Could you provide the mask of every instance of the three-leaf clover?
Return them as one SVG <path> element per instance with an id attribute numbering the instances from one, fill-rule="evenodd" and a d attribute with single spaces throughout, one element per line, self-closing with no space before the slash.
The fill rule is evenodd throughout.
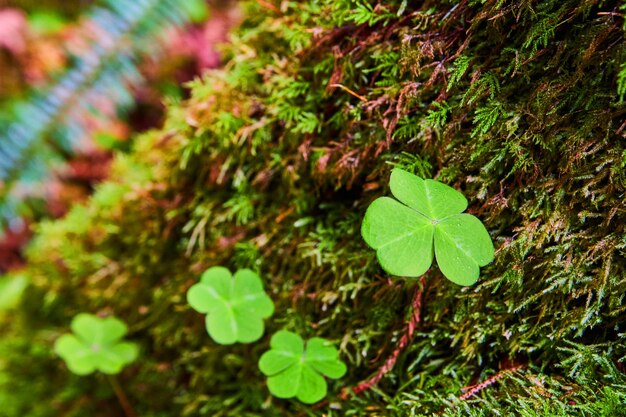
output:
<path id="1" fill-rule="evenodd" d="M 297 334 L 287 331 L 280 331 L 272 336 L 270 343 L 271 349 L 262 355 L 259 362 L 259 368 L 268 378 L 268 388 L 273 395 L 280 398 L 289 398 L 296 397 L 304 403 L 311 404 L 320 400 L 326 396 L 327 390 L 327 384 L 322 375 L 334 379 L 341 378 L 346 372 L 346 365 L 338 359 L 338 351 L 327 341 L 321 338 L 312 338 L 305 344 L 302 338 Z"/>
<path id="2" fill-rule="evenodd" d="M 58 338 L 54 347 L 55 352 L 65 361 L 71 372 L 80 375 L 87 375 L 97 370 L 107 374 L 118 374 L 124 366 L 134 361 L 138 355 L 137 344 L 119 341 L 127 332 L 127 327 L 123 322 L 113 317 L 101 318 L 90 314 L 82 313 L 74 317 L 71 324 L 71 328 L 74 334 L 65 334 Z"/>
<path id="3" fill-rule="evenodd" d="M 192 308 L 201 313 L 206 314 L 206 329 L 215 342 L 226 345 L 238 342 L 247 343 L 256 341 L 263 335 L 264 329 L 263 319 L 270 317 L 274 311 L 274 303 L 264 291 L 262 282 L 259 276 L 248 268 L 237 271 L 233 277 L 229 270 L 223 267 L 212 267 L 204 272 L 199 283 L 192 286 L 187 293 L 187 299 Z"/>
<path id="4" fill-rule="evenodd" d="M 473 285 L 479 277 L 479 267 L 487 265 L 494 259 L 494 246 L 486 229 L 479 219 L 470 214 L 462 213 L 467 207 L 468 203 L 466 199 L 460 192 L 438 181 L 420 178 L 403 170 L 395 168 L 392 172 L 390 182 L 391 191 L 398 201 L 387 197 L 378 198 L 368 207 L 362 225 L 362 235 L 367 244 L 377 251 L 377 257 L 383 269 L 392 275 L 414 277 L 424 274 L 432 264 L 433 252 L 442 273 L 453 282 L 460 285 Z"/>

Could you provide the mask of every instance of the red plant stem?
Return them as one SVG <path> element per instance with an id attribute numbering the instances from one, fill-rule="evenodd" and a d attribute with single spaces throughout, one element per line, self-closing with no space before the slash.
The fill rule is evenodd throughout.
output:
<path id="1" fill-rule="evenodd" d="M 508 375 L 523 368 L 523 365 L 519 365 L 501 371 L 497 373 L 497 374 L 478 384 L 462 388 L 461 391 L 464 392 L 459 398 L 462 400 L 466 400 L 472 396 L 478 393 L 488 387 L 492 385 L 499 380 Z"/>
<path id="2" fill-rule="evenodd" d="M 261 5 L 261 6 L 271 10 L 278 14 L 282 13 L 281 12 L 277 7 L 267 1 L 263 0 L 257 0 L 257 3 Z"/>
<path id="3" fill-rule="evenodd" d="M 392 370 L 399 356 L 412 339 L 415 329 L 421 321 L 422 296 L 425 286 L 425 277 L 421 276 L 419 285 L 417 285 L 412 302 L 412 314 L 410 319 L 407 324 L 405 331 L 401 337 L 396 348 L 374 376 L 352 388 L 353 394 L 358 394 L 374 387 L 386 374 Z M 347 393 L 344 392 L 342 396 L 347 397 Z"/>
<path id="4" fill-rule="evenodd" d="M 366 98 L 358 94 L 352 90 L 342 84 L 334 83 L 335 84 L 330 84 L 329 87 L 339 88 L 345 91 L 351 95 L 355 97 L 364 102 L 368 102 Z"/>
<path id="5" fill-rule="evenodd" d="M 108 379 L 114 391 L 123 410 L 126 417 L 138 417 L 132 406 L 129 400 L 121 386 L 114 375 L 108 375 Z"/>

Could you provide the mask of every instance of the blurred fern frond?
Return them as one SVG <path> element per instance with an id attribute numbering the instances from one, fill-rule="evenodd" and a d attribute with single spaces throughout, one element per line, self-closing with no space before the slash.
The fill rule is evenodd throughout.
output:
<path id="1" fill-rule="evenodd" d="M 84 44 L 82 52 L 73 57 L 74 65 L 58 78 L 55 84 L 32 94 L 29 100 L 17 104 L 0 122 L 0 223 L 5 223 L 16 216 L 16 210 L 22 196 L 32 191 L 49 172 L 51 165 L 74 152 L 88 133 L 94 118 L 112 116 L 133 104 L 132 88 L 143 82 L 138 66 L 143 57 L 159 55 L 162 42 L 168 28 L 182 25 L 187 22 L 193 9 L 190 5 L 201 0 L 104 0 L 89 11 L 81 27 L 83 35 L 79 41 Z M 101 104 L 105 96 L 106 106 Z"/>

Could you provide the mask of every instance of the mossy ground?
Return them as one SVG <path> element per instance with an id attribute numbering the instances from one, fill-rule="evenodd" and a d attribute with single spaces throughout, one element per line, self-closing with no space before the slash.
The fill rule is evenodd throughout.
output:
<path id="1" fill-rule="evenodd" d="M 142 357 L 118 377 L 140 416 L 354 416 L 489 416 L 625 416 L 626 389 L 625 360 L 626 282 L 624 193 L 626 185 L 625 107 L 618 94 L 618 73 L 626 58 L 621 2 L 613 1 L 394 1 L 379 4 L 343 0 L 303 2 L 244 2 L 246 19 L 226 49 L 227 65 L 192 84 L 193 96 L 184 103 L 171 103 L 165 128 L 138 137 L 133 153 L 117 157 L 112 180 L 100 186 L 88 205 L 76 207 L 64 220 L 42 224 L 29 253 L 28 275 L 32 283 L 19 309 L 3 325 L 1 390 L 5 392 L 0 416 L 110 416 L 120 412 L 104 378 L 72 376 L 50 348 L 78 312 L 113 313 L 130 325 L 130 338 L 142 346 Z M 496 243 L 496 261 L 482 270 L 479 285 L 465 289 L 448 282 L 435 267 L 427 273 L 420 326 L 393 369 L 374 389 L 343 400 L 338 394 L 376 372 L 403 333 L 417 281 L 386 276 L 360 237 L 360 222 L 369 202 L 386 193 L 390 166 L 398 166 L 422 176 L 436 178 L 463 191 L 470 201 L 469 211 L 484 222 Z M 249 345 L 217 346 L 207 337 L 201 317 L 187 306 L 184 295 L 205 268 L 216 265 L 257 270 L 277 307 L 261 342 Z M 333 340 L 350 368 L 347 377 L 331 383 L 328 401 L 314 407 L 271 398 L 256 364 L 272 333 L 280 329 Z M 462 389 L 495 376 L 499 377 L 475 395 L 461 401 Z"/>

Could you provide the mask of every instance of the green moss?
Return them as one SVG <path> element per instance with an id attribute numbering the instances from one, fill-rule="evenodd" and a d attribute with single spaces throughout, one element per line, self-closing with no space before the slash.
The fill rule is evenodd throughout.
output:
<path id="1" fill-rule="evenodd" d="M 192 97 L 182 105 L 172 104 L 164 130 L 143 136 L 130 156 L 119 161 L 113 180 L 101 188 L 86 207 L 76 208 L 67 219 L 42 225 L 29 253 L 31 286 L 8 340 L 42 340 L 50 346 L 78 311 L 114 313 L 130 325 L 129 338 L 142 346 L 143 356 L 122 375 L 122 381 L 141 416 L 371 415 L 505 415 L 620 415 L 626 389 L 624 336 L 626 280 L 625 237 L 624 104 L 618 95 L 618 75 L 626 53 L 621 20 L 610 14 L 621 1 L 442 1 L 373 3 L 342 1 L 283 2 L 279 14 L 255 2 L 244 2 L 247 18 L 232 38 L 226 67 L 194 82 Z M 478 286 L 464 290 L 445 280 L 435 268 L 428 273 L 420 327 L 394 367 L 375 390 L 341 400 L 336 394 L 372 375 L 394 348 L 410 310 L 413 281 L 387 278 L 358 234 L 365 208 L 385 191 L 392 165 L 449 183 L 469 197 L 470 211 L 484 222 L 497 245 L 496 261 L 482 271 Z M 308 337 L 316 335 L 336 342 L 350 368 L 347 377 L 330 383 L 330 402 L 314 408 L 270 397 L 256 364 L 269 342 L 227 348 L 213 344 L 205 334 L 202 321 L 186 306 L 184 295 L 205 268 L 215 265 L 258 270 L 275 302 L 277 315 L 268 324 L 267 334 L 283 328 Z M 11 376 L 21 410 L 32 401 L 25 380 L 44 386 L 53 368 L 62 380 L 54 387 L 34 391 L 40 401 L 89 414 L 92 403 L 84 400 L 99 384 L 74 385 L 53 355 L 35 362 L 29 374 L 19 371 L 24 351 L 12 348 L 2 366 Z M 497 375 L 499 379 L 464 401 L 461 389 Z M 105 404 L 117 407 L 111 394 Z M 519 370 L 499 374 L 515 365 Z"/>

